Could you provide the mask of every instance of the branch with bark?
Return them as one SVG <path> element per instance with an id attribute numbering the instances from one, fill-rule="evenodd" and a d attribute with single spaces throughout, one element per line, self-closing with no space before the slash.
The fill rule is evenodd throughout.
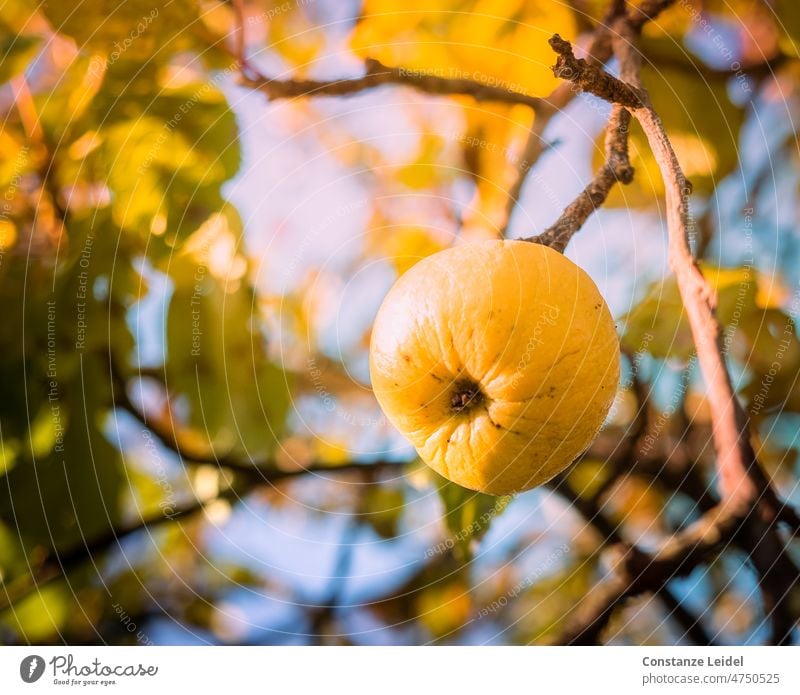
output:
<path id="1" fill-rule="evenodd" d="M 32 572 L 21 576 L 7 583 L 0 583 L 0 613 L 35 592 L 40 591 L 54 581 L 63 578 L 86 563 L 99 557 L 116 548 L 120 548 L 123 542 L 131 536 L 144 532 L 150 533 L 169 523 L 191 518 L 201 513 L 211 505 L 220 501 L 237 502 L 259 489 L 272 487 L 279 483 L 309 475 L 313 475 L 330 480 L 349 474 L 360 474 L 401 468 L 403 463 L 382 461 L 365 463 L 354 461 L 334 466 L 322 463 L 314 463 L 295 470 L 286 471 L 255 464 L 248 470 L 244 462 L 236 466 L 226 465 L 241 478 L 208 499 L 193 498 L 174 508 L 159 508 L 130 523 L 112 528 L 105 533 L 64 551 L 51 550 L 38 561 Z M 198 460 L 186 458 L 186 454 L 174 440 L 169 444 L 171 438 L 160 439 L 165 433 L 151 427 L 152 420 L 142 419 L 143 423 L 167 446 L 180 455 L 185 464 L 214 463 L 213 457 Z"/>
<path id="2" fill-rule="evenodd" d="M 646 553 L 635 546 L 623 544 L 612 547 L 609 552 L 613 566 L 613 577 L 592 590 L 568 619 L 566 628 L 557 641 L 561 644 L 596 644 L 613 613 L 626 599 L 648 592 L 657 593 L 665 589 L 670 580 L 687 575 L 699 565 L 706 563 L 733 541 L 734 534 L 742 527 L 743 518 L 725 505 L 719 505 L 685 530 L 670 539 L 654 554 Z"/>
<path id="3" fill-rule="evenodd" d="M 713 426 L 713 433 L 723 496 L 732 503 L 747 506 L 756 500 L 768 520 L 785 513 L 760 468 L 751 445 L 746 414 L 736 398 L 724 358 L 721 341 L 721 329 L 715 315 L 716 298 L 695 260 L 689 246 L 689 200 L 691 185 L 684 175 L 667 135 L 639 81 L 639 56 L 635 49 L 630 24 L 623 19 L 615 46 L 621 66 L 631 74 L 632 86 L 581 60 L 575 59 L 570 44 L 556 35 L 550 43 L 559 56 L 559 62 L 569 66 L 571 78 L 583 88 L 590 86 L 593 93 L 619 106 L 625 106 L 641 124 L 661 170 L 665 184 L 670 266 L 675 274 L 697 351 L 698 360 L 708 388 Z M 563 249 L 591 212 L 584 215 L 570 213 L 571 208 L 587 208 L 585 190 L 550 230 L 557 230 L 532 239 L 540 243 L 554 242 L 559 251 Z M 619 142 L 616 161 L 626 160 L 625 145 Z M 627 94 L 636 93 L 638 105 L 629 106 Z M 607 163 L 595 179 L 605 180 Z M 625 138 L 618 129 L 617 142 Z M 615 151 L 609 147 L 609 163 Z M 615 102 L 622 94 L 626 103 Z"/>
<path id="4" fill-rule="evenodd" d="M 227 455 L 218 456 L 210 449 L 199 449 L 185 438 L 170 418 L 148 413 L 133 403 L 127 392 L 127 381 L 113 362 L 108 366 L 115 406 L 132 415 L 165 447 L 178 456 L 183 465 L 205 464 L 214 465 L 233 474 L 235 480 L 211 499 L 190 499 L 175 508 L 159 508 L 130 523 L 112 528 L 105 533 L 64 551 L 51 550 L 39 560 L 31 572 L 6 583 L 0 583 L 0 613 L 36 591 L 40 591 L 50 583 L 64 577 L 87 562 L 121 546 L 125 539 L 142 532 L 151 532 L 168 523 L 196 516 L 213 503 L 220 501 L 236 502 L 256 490 L 273 487 L 285 481 L 311 475 L 330 480 L 349 474 L 359 474 L 401 469 L 404 463 L 390 460 L 355 461 L 333 465 L 318 460 L 291 470 L 280 469 L 273 459 L 250 461 Z"/>
<path id="5" fill-rule="evenodd" d="M 595 642 L 615 608 L 627 598 L 645 591 L 660 591 L 669 579 L 709 559 L 722 540 L 736 536 L 758 572 L 765 605 L 772 620 L 772 640 L 777 643 L 789 642 L 800 613 L 800 574 L 776 531 L 777 521 L 784 520 L 796 528 L 797 517 L 793 509 L 780 502 L 758 462 L 750 441 L 748 420 L 736 396 L 725 361 L 721 341 L 721 330 L 715 315 L 716 298 L 694 258 L 689 245 L 689 200 L 691 185 L 685 177 L 664 128 L 640 80 L 640 55 L 636 46 L 641 23 L 625 13 L 614 21 L 613 51 L 620 64 L 620 79 L 599 67 L 574 56 L 571 45 L 556 34 L 550 42 L 558 57 L 554 72 L 580 88 L 612 103 L 616 124 L 618 150 L 613 150 L 615 123 L 610 125 L 607 138 L 607 161 L 590 184 L 566 210 L 556 224 L 533 241 L 550 244 L 562 251 L 619 177 L 611 177 L 614 158 L 625 163 L 625 135 L 618 126 L 619 110 L 624 109 L 640 122 L 660 169 L 665 183 L 670 266 L 675 274 L 708 392 L 721 500 L 719 505 L 705 513 L 701 520 L 671 541 L 659 554 L 650 557 L 629 546 L 623 553 L 613 579 L 592 593 L 581 605 L 562 640 L 567 643 Z M 646 15 L 670 3 L 651 2 L 640 14 Z"/>
<path id="6" fill-rule="evenodd" d="M 630 119 L 630 112 L 615 104 L 608 122 L 605 143 L 605 163 L 575 200 L 567 206 L 557 221 L 541 234 L 527 239 L 532 242 L 542 244 L 563 252 L 575 232 L 580 229 L 593 212 L 603 204 L 614 185 L 618 182 L 625 184 L 632 182 L 634 172 L 628 157 L 628 131 Z"/>
<path id="7" fill-rule="evenodd" d="M 33 571 L 0 586 L 0 613 L 36 592 L 40 591 L 53 582 L 64 577 L 87 562 L 95 559 L 112 548 L 118 547 L 129 537 L 140 532 L 151 532 L 168 523 L 189 518 L 206 509 L 210 504 L 220 501 L 233 501 L 246 492 L 238 487 L 230 487 L 212 498 L 205 500 L 194 500 L 168 511 L 162 508 L 129 524 L 114 528 L 103 534 L 62 552 L 50 551 L 38 561 Z"/>
<path id="8" fill-rule="evenodd" d="M 675 596 L 668 585 L 669 581 L 688 572 L 732 540 L 736 520 L 732 518 L 721 518 L 719 507 L 706 515 L 694 526 L 675 535 L 655 554 L 649 554 L 634 544 L 627 543 L 620 534 L 621 525 L 612 520 L 596 497 L 587 499 L 574 491 L 563 473 L 547 485 L 579 512 L 600 537 L 601 543 L 596 552 L 606 552 L 612 559 L 614 578 L 591 593 L 567 620 L 565 628 L 554 640 L 554 644 L 591 644 L 599 641 L 599 637 L 614 609 L 629 596 L 649 592 L 660 599 L 668 613 L 684 630 L 684 634 L 700 645 L 712 645 L 714 641 L 701 624 Z"/>
<path id="9" fill-rule="evenodd" d="M 491 102 L 527 106 L 535 110 L 544 107 L 545 100 L 513 90 L 482 83 L 474 79 L 459 77 L 445 77 L 418 69 L 386 66 L 377 60 L 369 58 L 365 60 L 365 74 L 359 77 L 330 80 L 311 80 L 270 78 L 260 75 L 242 74 L 240 81 L 241 85 L 260 91 L 272 100 L 305 97 L 334 96 L 345 96 L 386 85 L 407 86 L 428 94 L 444 96 L 468 96 L 480 102 Z"/>
<path id="10" fill-rule="evenodd" d="M 173 452 L 184 465 L 209 464 L 230 472 L 255 483 L 272 484 L 291 478 L 309 474 L 346 473 L 365 469 L 376 470 L 396 468 L 403 462 L 383 459 L 374 459 L 367 461 L 352 461 L 342 464 L 329 464 L 322 461 L 313 461 L 289 470 L 280 468 L 273 457 L 258 459 L 245 459 L 231 453 L 219 453 L 208 447 L 198 446 L 195 438 L 186 436 L 184 429 L 167 413 L 148 413 L 143 404 L 135 404 L 128 393 L 128 382 L 116 365 L 111 365 L 109 374 L 113 385 L 112 392 L 115 405 L 135 418 L 167 449 Z"/>

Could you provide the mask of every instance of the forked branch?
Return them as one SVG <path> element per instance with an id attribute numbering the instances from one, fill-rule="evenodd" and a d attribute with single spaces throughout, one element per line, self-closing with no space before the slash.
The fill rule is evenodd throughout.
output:
<path id="1" fill-rule="evenodd" d="M 725 529 L 737 532 L 738 544 L 748 553 L 759 574 L 762 593 L 773 624 L 772 641 L 779 643 L 789 641 L 800 612 L 800 574 L 774 527 L 780 519 L 797 528 L 797 514 L 788 506 L 781 503 L 759 464 L 751 443 L 747 417 L 735 394 L 721 344 L 721 330 L 715 314 L 716 296 L 697 264 L 689 245 L 691 186 L 683 172 L 662 123 L 640 81 L 640 56 L 636 47 L 639 25 L 626 13 L 615 22 L 614 52 L 620 63 L 620 79 L 591 64 L 574 56 L 571 45 L 556 35 L 550 42 L 558 57 L 554 71 L 580 88 L 613 103 L 616 110 L 623 107 L 640 123 L 660 169 L 665 186 L 670 268 L 675 273 L 707 390 L 721 499 L 720 505 L 706 513 L 692 529 L 700 528 L 706 534 L 689 548 L 683 539 L 674 539 L 666 556 L 649 557 L 628 549 L 621 571 L 583 602 L 563 639 L 570 644 L 596 640 L 614 609 L 628 597 L 647 591 L 659 591 L 675 573 L 709 559 Z M 535 241 L 550 243 L 561 251 L 596 206 L 606 188 L 592 189 L 597 177 L 551 228 Z M 601 184 L 606 180 L 603 169 L 610 166 L 610 160 L 598 174 Z M 651 2 L 645 10 L 656 9 L 665 3 Z"/>

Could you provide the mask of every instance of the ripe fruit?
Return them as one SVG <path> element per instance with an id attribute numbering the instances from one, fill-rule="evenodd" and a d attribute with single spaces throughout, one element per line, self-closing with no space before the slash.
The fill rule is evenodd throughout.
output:
<path id="1" fill-rule="evenodd" d="M 592 280 L 582 269 L 551 248 L 525 241 L 487 241 L 453 247 L 421 260 L 401 277 L 385 298 L 374 324 L 370 352 L 370 370 L 375 396 L 390 421 L 413 443 L 422 459 L 443 476 L 465 487 L 497 495 L 522 491 L 543 483 L 568 466 L 591 442 L 610 409 L 619 377 L 619 344 L 611 314 Z"/>

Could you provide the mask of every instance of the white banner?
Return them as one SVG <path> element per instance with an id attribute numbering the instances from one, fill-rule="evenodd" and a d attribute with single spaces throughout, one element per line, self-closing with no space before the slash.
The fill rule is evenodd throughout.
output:
<path id="1" fill-rule="evenodd" d="M 519 692 L 596 693 L 776 693 L 800 693 L 800 648 L 734 647 L 730 648 L 594 647 L 382 647 L 86 647 L 64 648 L 36 647 L 0 647 L 0 693 L 100 692 L 153 694 L 175 692 L 238 695 L 249 693 L 290 693 L 332 695 L 435 693 L 488 695 Z"/>

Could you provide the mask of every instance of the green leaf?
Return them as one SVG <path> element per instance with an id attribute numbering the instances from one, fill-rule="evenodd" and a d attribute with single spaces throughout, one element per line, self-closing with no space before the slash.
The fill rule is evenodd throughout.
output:
<path id="1" fill-rule="evenodd" d="M 117 305 L 91 291 L 96 277 L 109 272 L 112 261 L 123 277 L 126 264 L 124 254 L 113 255 L 116 247 L 111 236 L 97 236 L 88 256 L 92 260 L 84 269 L 78 256 L 66 257 L 53 289 L 52 269 L 48 273 L 48 282 L 39 282 L 32 267 L 25 303 L 10 300 L 0 331 L 7 349 L 0 364 L 6 398 L 0 400 L 3 435 L 23 442 L 0 490 L 0 520 L 5 521 L 23 541 L 28 552 L 35 546 L 70 548 L 105 531 L 118 519 L 122 464 L 118 453 L 105 437 L 106 420 L 112 403 L 106 360 L 100 358 L 111 349 L 123 356 L 131 347 L 130 335 Z M 15 264 L 9 267 L 0 284 L 0 297 L 13 292 L 17 273 L 24 271 Z M 19 378 L 23 370 L 28 378 Z M 85 286 L 85 295 L 78 294 Z M 24 315 L 25 331 L 21 330 Z"/>
<path id="2" fill-rule="evenodd" d="M 621 339 L 623 346 L 635 353 L 643 350 L 659 358 L 673 357 L 679 359 L 689 359 L 694 349 L 691 333 L 684 315 L 683 304 L 673 276 L 652 285 L 646 295 L 633 309 L 624 316 L 625 326 Z"/>
<path id="3" fill-rule="evenodd" d="M 185 244 L 182 254 L 170 260 L 168 270 L 175 283 L 167 318 L 167 374 L 169 387 L 185 399 L 189 406 L 189 423 L 211 441 L 212 445 L 226 451 L 233 449 L 253 454 L 272 452 L 282 431 L 289 402 L 289 384 L 286 373 L 269 360 L 266 353 L 266 342 L 255 315 L 255 296 L 251 288 L 230 274 L 237 264 L 244 264 L 244 260 L 232 253 L 238 243 L 238 232 L 225 223 L 226 216 L 217 215 Z"/>
<path id="4" fill-rule="evenodd" d="M 646 63 L 642 70 L 642 80 L 661 119 L 685 174 L 692 184 L 694 193 L 710 193 L 720 179 L 733 170 L 738 163 L 738 135 L 744 119 L 744 109 L 732 103 L 728 95 L 728 80 L 722 76 L 708 75 L 699 68 L 673 40 L 648 38 L 642 42 L 645 55 L 652 55 L 657 69 Z M 660 170 L 639 123 L 633 119 L 629 135 L 629 151 L 635 174 L 632 184 L 614 187 L 605 205 L 616 207 L 646 207 L 656 205 L 665 192 Z M 604 159 L 602 136 L 594 152 L 594 167 L 599 166 Z"/>
<path id="5" fill-rule="evenodd" d="M 597 570 L 598 554 L 570 553 L 569 564 L 562 569 L 552 572 L 547 572 L 546 576 L 533 582 L 525 595 L 525 605 L 521 607 L 521 612 L 525 617 L 524 627 L 525 643 L 544 643 L 560 634 L 566 622 L 573 613 L 575 607 L 591 591 Z M 556 558 L 563 554 L 562 549 L 558 547 L 551 556 Z M 527 606 L 535 606 L 537 610 L 530 610 Z"/>
<path id="6" fill-rule="evenodd" d="M 361 518 L 374 529 L 379 536 L 387 539 L 397 537 L 399 529 L 399 523 L 405 507 L 405 495 L 403 489 L 399 487 L 391 487 L 385 484 L 378 486 L 369 486 L 362 502 Z"/>
<path id="7" fill-rule="evenodd" d="M 611 477 L 613 473 L 609 466 L 602 461 L 588 458 L 583 458 L 569 470 L 568 477 L 569 484 L 576 494 L 582 497 L 589 499 L 593 497 Z"/>
<path id="8" fill-rule="evenodd" d="M 493 519 L 503 512 L 513 498 L 512 496 L 495 497 L 464 488 L 448 480 L 431 470 L 431 474 L 433 478 L 444 509 L 444 522 L 449 535 L 444 543 L 447 549 L 451 548 L 455 557 L 461 561 L 467 561 L 471 558 L 472 548 L 488 530 Z"/>
<path id="9" fill-rule="evenodd" d="M 225 206 L 220 191 L 221 184 L 233 177 L 240 166 L 240 152 L 235 119 L 223 94 L 209 83 L 196 83 L 177 90 L 167 90 L 155 98 L 147 97 L 145 110 L 141 110 L 142 98 L 132 99 L 131 94 L 117 99 L 103 112 L 103 105 L 108 97 L 105 89 L 99 94 L 94 107 L 106 114 L 101 132 L 103 144 L 92 156 L 98 167 L 107 170 L 107 184 L 112 194 L 112 211 L 115 223 L 125 229 L 147 236 L 152 230 L 172 243 L 194 231 L 212 214 Z"/>
<path id="10" fill-rule="evenodd" d="M 71 549 L 108 531 L 119 519 L 120 492 L 123 476 L 118 453 L 106 439 L 95 411 L 83 412 L 81 395 L 70 392 L 46 407 L 55 427 L 64 429 L 63 435 L 59 434 L 51 451 L 44 457 L 27 457 L 17 463 L 6 476 L 0 490 L 0 516 L 23 541 L 28 553 L 38 546 L 60 550 Z M 87 390 L 98 387 L 98 380 L 92 377 L 85 385 Z"/>
<path id="11" fill-rule="evenodd" d="M 760 298 L 757 273 L 751 268 L 716 268 L 708 264 L 701 264 L 704 275 L 717 294 L 716 314 L 723 331 L 722 337 L 725 354 L 747 369 L 748 381 L 737 386 L 749 403 L 752 416 L 765 416 L 777 407 L 800 412 L 800 391 L 797 387 L 796 376 L 800 369 L 800 343 L 793 318 L 772 305 L 772 298 Z M 624 317 L 625 325 L 621 342 L 632 352 L 645 351 L 659 358 L 687 359 L 695 352 L 691 334 L 674 275 L 653 284 L 644 299 Z"/>
<path id="12" fill-rule="evenodd" d="M 77 7 L 72 3 L 50 1 L 41 5 L 42 10 L 56 32 L 72 37 L 82 50 L 105 54 L 115 60 L 124 55 L 130 59 L 146 60 L 162 56 L 166 57 L 178 50 L 184 50 L 192 46 L 192 26 L 196 19 L 197 6 L 190 0 L 177 0 L 156 3 L 151 0 L 95 0 Z"/>
<path id="13" fill-rule="evenodd" d="M 652 284 L 645 297 L 635 308 L 623 317 L 625 328 L 621 342 L 633 353 L 644 350 L 656 357 L 686 360 L 694 353 L 694 347 L 691 332 L 675 277 L 671 275 L 663 280 Z M 736 321 L 738 326 L 743 312 L 751 312 L 756 309 L 757 277 L 751 268 L 716 268 L 707 264 L 701 264 L 705 277 L 717 293 L 717 318 L 724 327 Z"/>

